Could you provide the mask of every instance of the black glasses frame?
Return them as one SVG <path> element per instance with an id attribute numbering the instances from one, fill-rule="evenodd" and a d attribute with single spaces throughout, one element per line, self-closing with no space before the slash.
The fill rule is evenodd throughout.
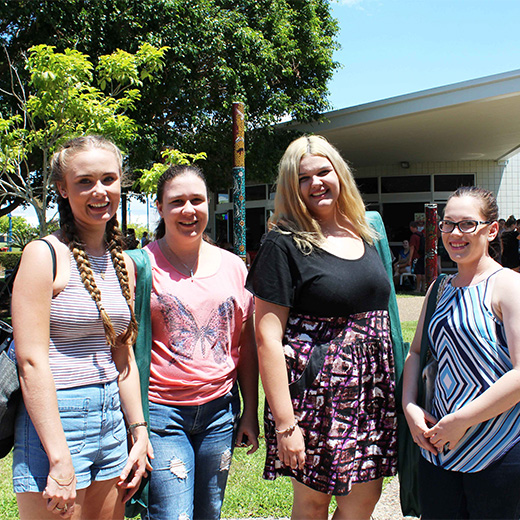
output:
<path id="1" fill-rule="evenodd" d="M 458 222 L 454 222 L 449 220 L 442 220 L 438 222 L 438 226 L 442 234 L 443 233 L 449 233 L 453 232 L 457 227 L 461 233 L 471 233 L 475 231 L 480 224 L 489 224 L 493 222 L 489 221 L 481 221 L 469 219 L 465 219 Z M 472 223 L 473 225 L 471 229 L 465 230 L 461 229 L 461 224 L 465 223 Z M 442 229 L 447 226 L 451 229 Z"/>

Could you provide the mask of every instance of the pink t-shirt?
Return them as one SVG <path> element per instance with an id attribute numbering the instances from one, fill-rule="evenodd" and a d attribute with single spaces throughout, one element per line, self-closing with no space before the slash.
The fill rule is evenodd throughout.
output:
<path id="1" fill-rule="evenodd" d="M 149 398 L 152 402 L 168 405 L 200 405 L 225 395 L 236 381 L 239 356 L 239 342 L 242 325 L 253 314 L 253 297 L 245 288 L 246 268 L 241 258 L 222 249 L 220 266 L 215 274 L 205 277 L 190 278 L 173 268 L 161 252 L 158 242 L 152 242 L 146 246 L 152 266 L 153 287 L 151 296 L 152 344 Z"/>

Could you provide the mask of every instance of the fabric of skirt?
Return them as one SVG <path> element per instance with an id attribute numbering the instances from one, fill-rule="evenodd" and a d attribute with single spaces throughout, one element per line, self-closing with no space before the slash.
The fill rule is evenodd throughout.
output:
<path id="1" fill-rule="evenodd" d="M 270 480 L 282 475 L 289 476 L 317 491 L 333 495 L 347 495 L 354 483 L 363 483 L 396 474 L 397 460 L 397 420 L 395 402 L 394 363 L 390 335 L 388 311 L 371 311 L 346 317 L 320 318 L 302 315 L 290 315 L 284 337 L 284 349 L 294 412 L 305 439 L 306 461 L 304 469 L 293 470 L 282 465 L 277 455 L 277 444 L 274 420 L 267 404 L 265 415 L 266 463 L 263 477 Z"/>

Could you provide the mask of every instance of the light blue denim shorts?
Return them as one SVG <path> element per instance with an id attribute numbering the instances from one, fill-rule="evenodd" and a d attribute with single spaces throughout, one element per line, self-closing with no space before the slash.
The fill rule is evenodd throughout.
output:
<path id="1" fill-rule="evenodd" d="M 77 480 L 77 489 L 87 488 L 94 480 L 108 480 L 119 476 L 126 463 L 128 455 L 127 451 L 126 430 L 121 409 L 117 381 L 107 383 L 57 390 L 60 417 L 72 458 Z M 46 487 L 49 468 L 48 458 L 25 407 L 21 405 L 15 422 L 15 442 L 13 456 L 13 484 L 15 493 L 32 492 L 42 492 Z"/>

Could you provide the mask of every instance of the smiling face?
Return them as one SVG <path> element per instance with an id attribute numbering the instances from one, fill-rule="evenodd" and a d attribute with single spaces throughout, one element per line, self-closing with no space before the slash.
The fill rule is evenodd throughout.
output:
<path id="1" fill-rule="evenodd" d="M 318 220 L 322 222 L 330 219 L 334 217 L 340 190 L 340 185 L 337 173 L 329 160 L 325 157 L 314 155 L 306 155 L 300 160 L 299 177 L 299 186 L 301 197 L 310 213 Z"/>
<path id="2" fill-rule="evenodd" d="M 177 176 L 165 183 L 162 200 L 157 202 L 157 208 L 164 221 L 167 235 L 172 237 L 173 244 L 177 239 L 182 241 L 196 239 L 200 239 L 207 225 L 209 211 L 206 185 L 202 179 L 193 173 L 188 172 Z"/>
<path id="3" fill-rule="evenodd" d="M 493 240 L 496 236 L 498 231 L 498 222 L 493 222 L 489 224 L 479 224 L 473 233 L 462 233 L 457 226 L 451 233 L 441 233 L 442 237 L 443 243 L 451 259 L 458 264 L 476 262 L 488 253 L 489 242 Z M 481 201 L 475 197 L 466 195 L 467 196 L 454 197 L 450 198 L 445 208 L 444 215 L 444 220 L 448 220 L 457 223 L 464 220 L 486 221 L 486 219 L 482 211 Z"/>
<path id="4" fill-rule="evenodd" d="M 100 148 L 92 148 L 73 154 L 67 162 L 62 181 L 57 182 L 57 187 L 62 197 L 68 199 L 74 218 L 79 229 L 90 229 L 94 227 L 105 227 L 107 222 L 116 214 L 119 204 L 121 192 L 121 177 L 118 160 L 113 152 Z"/>

